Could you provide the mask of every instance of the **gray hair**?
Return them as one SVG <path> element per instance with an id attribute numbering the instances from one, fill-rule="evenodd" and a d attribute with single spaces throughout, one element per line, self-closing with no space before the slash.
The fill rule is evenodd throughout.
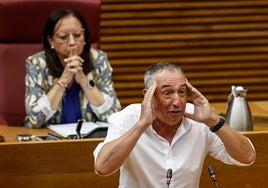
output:
<path id="1" fill-rule="evenodd" d="M 147 89 L 152 85 L 154 80 L 154 76 L 155 74 L 164 70 L 169 70 L 169 71 L 182 73 L 184 76 L 184 72 L 183 71 L 178 65 L 169 63 L 167 62 L 159 62 L 150 66 L 146 72 L 145 72 L 144 76 L 144 80 L 145 88 L 147 88 Z"/>

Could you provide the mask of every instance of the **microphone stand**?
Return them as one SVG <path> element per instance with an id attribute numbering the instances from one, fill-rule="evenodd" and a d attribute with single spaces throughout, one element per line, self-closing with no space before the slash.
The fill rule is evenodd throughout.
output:
<path id="1" fill-rule="evenodd" d="M 216 188 L 219 188 L 217 181 L 214 181 L 215 185 Z"/>
<path id="2" fill-rule="evenodd" d="M 218 184 L 216 180 L 215 172 L 212 166 L 208 166 L 208 168 L 209 174 L 210 174 L 213 181 L 215 185 L 215 188 L 219 188 Z"/>

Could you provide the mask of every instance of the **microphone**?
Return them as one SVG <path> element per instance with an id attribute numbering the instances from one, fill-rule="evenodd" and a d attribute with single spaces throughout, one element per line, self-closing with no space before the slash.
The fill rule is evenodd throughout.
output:
<path id="1" fill-rule="evenodd" d="M 172 169 L 168 169 L 167 172 L 166 180 L 167 186 L 168 188 L 172 177 Z"/>
<path id="2" fill-rule="evenodd" d="M 217 183 L 216 178 L 215 172 L 212 166 L 208 166 L 208 170 L 211 177 L 214 183 L 216 188 L 219 188 Z"/>
<path id="3" fill-rule="evenodd" d="M 76 127 L 77 137 L 79 139 L 83 138 L 82 137 L 81 132 L 80 132 L 82 127 L 83 121 L 84 123 L 83 119 L 79 119 Z"/>

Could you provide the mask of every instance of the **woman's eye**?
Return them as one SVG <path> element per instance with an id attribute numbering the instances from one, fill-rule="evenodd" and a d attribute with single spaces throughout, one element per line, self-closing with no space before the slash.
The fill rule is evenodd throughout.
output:
<path id="1" fill-rule="evenodd" d="M 76 38 L 78 38 L 82 35 L 79 33 L 75 33 L 72 35 Z"/>
<path id="2" fill-rule="evenodd" d="M 67 35 L 63 35 L 65 36 L 60 36 L 58 37 L 62 40 L 67 40 Z"/>

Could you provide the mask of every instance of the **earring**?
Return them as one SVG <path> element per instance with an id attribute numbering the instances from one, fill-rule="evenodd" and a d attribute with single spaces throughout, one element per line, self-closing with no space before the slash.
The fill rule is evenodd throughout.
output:
<path id="1" fill-rule="evenodd" d="M 54 49 L 54 47 L 55 46 L 51 45 L 51 49 Z"/>
<path id="2" fill-rule="evenodd" d="M 84 42 L 84 45 L 86 45 L 86 42 Z"/>

